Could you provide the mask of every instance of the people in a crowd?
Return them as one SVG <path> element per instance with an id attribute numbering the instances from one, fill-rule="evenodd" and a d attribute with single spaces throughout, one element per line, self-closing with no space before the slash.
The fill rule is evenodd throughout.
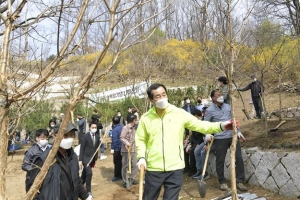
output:
<path id="1" fill-rule="evenodd" d="M 26 152 L 25 150 L 25 154 L 22 165 L 22 170 L 26 171 L 27 173 L 26 172 L 25 186 L 26 192 L 28 192 L 32 184 L 32 179 L 31 170 L 35 167 L 33 161 L 34 163 L 34 158 L 38 156 L 47 149 L 51 147 L 52 146 L 48 144 L 48 138 L 49 134 L 48 130 L 44 129 L 38 129 L 37 131 L 36 129 L 35 138 L 36 142 L 34 143 L 32 147 L 30 147 Z"/>
<path id="2" fill-rule="evenodd" d="M 221 190 L 228 191 L 227 181 L 224 175 L 224 165 L 227 149 L 231 146 L 233 134 L 231 130 L 223 130 L 221 131 L 216 131 L 214 138 L 214 144 L 216 148 L 216 169 Z M 205 121 L 216 122 L 222 121 L 226 121 L 231 119 L 231 109 L 229 104 L 224 103 L 224 98 L 219 90 L 213 90 L 211 93 L 211 97 L 213 104 L 206 110 L 204 118 Z M 246 187 L 243 183 L 245 179 L 244 166 L 241 150 L 241 146 L 239 141 L 237 141 L 236 148 L 236 176 L 237 188 L 242 191 L 247 191 Z M 244 139 L 244 137 L 238 129 L 238 137 Z M 209 136 L 206 136 L 206 141 L 210 141 Z"/>
<path id="3" fill-rule="evenodd" d="M 41 200 L 56 199 L 65 200 L 69 199 L 76 200 L 79 198 L 85 200 L 93 200 L 92 195 L 90 195 L 86 192 L 82 183 L 82 180 L 79 176 L 79 165 L 78 158 L 74 151 L 72 147 L 75 136 L 75 131 L 78 131 L 73 124 L 68 124 L 63 138 L 60 144 L 60 146 L 55 157 L 55 161 L 50 167 L 40 188 L 37 194 L 36 199 Z M 45 161 L 51 149 L 48 149 L 42 153 L 35 159 L 34 163 L 37 167 L 32 170 L 33 180 L 39 172 L 41 167 Z M 54 136 L 56 138 L 58 130 L 56 130 Z"/>
<path id="4" fill-rule="evenodd" d="M 198 120 L 196 117 L 181 109 L 168 103 L 167 89 L 163 84 L 155 83 L 148 88 L 147 91 L 148 99 L 154 106 L 141 117 L 139 123 L 135 138 L 136 144 L 136 148 L 139 170 L 142 166 L 146 169 L 145 178 L 145 185 L 143 195 L 144 200 L 148 199 L 155 200 L 159 197 L 161 186 L 164 185 L 165 191 L 164 189 L 163 199 L 178 199 L 183 182 L 183 170 L 185 166 L 183 155 L 184 157 L 183 146 L 183 137 L 185 128 L 205 134 L 210 134 L 224 130 L 232 129 L 233 123 L 232 121 L 221 122 L 210 122 Z"/>
<path id="5" fill-rule="evenodd" d="M 97 122 L 90 122 L 89 125 L 89 132 L 83 135 L 81 139 L 80 147 L 79 162 L 79 167 L 83 167 L 82 173 L 81 177 L 83 185 L 85 184 L 86 186 L 86 190 L 88 194 L 92 195 L 91 190 L 91 183 L 93 174 L 92 172 L 92 168 L 94 167 L 98 157 L 98 153 L 97 151 L 100 144 L 100 136 L 96 134 L 97 130 Z"/>
<path id="6" fill-rule="evenodd" d="M 116 115 L 119 117 L 120 117 L 120 124 L 123 126 L 126 124 L 124 119 L 121 113 L 122 112 L 118 110 Z"/>
<path id="7" fill-rule="evenodd" d="M 137 123 L 137 119 L 136 115 L 133 114 L 128 117 L 127 121 L 127 125 L 122 128 L 121 134 L 120 138 L 122 143 L 121 151 L 122 155 L 122 170 L 123 186 L 126 187 L 126 179 L 129 179 L 129 184 L 133 184 L 133 185 L 137 184 L 136 180 L 135 179 L 137 175 L 138 170 L 137 163 L 136 151 L 135 142 L 135 135 L 136 129 L 135 131 L 135 126 Z M 127 177 L 127 171 L 129 166 L 129 162 L 131 162 L 131 172 L 130 177 Z M 130 151 L 131 157 L 131 161 L 128 160 L 128 157 Z"/>
<path id="8" fill-rule="evenodd" d="M 116 116 L 115 115 L 112 119 L 112 134 L 111 153 L 113 154 L 114 172 L 114 176 L 111 180 L 111 182 L 114 182 L 122 179 L 122 159 L 121 150 L 122 144 L 120 136 L 121 136 L 121 132 L 123 127 L 120 123 L 120 118 Z"/>
<path id="9" fill-rule="evenodd" d="M 202 97 L 201 96 L 197 96 L 197 102 L 196 109 L 200 110 L 201 111 L 203 110 L 201 109 L 205 106 L 204 105 L 202 102 Z"/>
<path id="10" fill-rule="evenodd" d="M 185 153 L 184 159 L 185 157 L 185 165 L 189 165 L 190 169 L 188 175 L 189 177 L 194 176 L 197 172 L 195 155 L 194 152 L 195 148 L 203 142 L 203 134 L 195 131 L 192 131 L 191 137 L 189 138 L 186 150 L 184 153 Z M 198 118 L 196 119 L 202 120 L 202 113 L 200 110 L 196 109 L 194 109 L 191 114 Z"/>
<path id="11" fill-rule="evenodd" d="M 54 133 L 54 128 L 55 130 L 58 126 L 59 128 L 59 123 L 58 125 L 56 120 L 52 118 L 52 120 L 51 118 L 48 125 L 49 133 L 49 144 L 51 144 L 51 146 L 54 142 L 54 135 L 53 137 Z"/>
<path id="12" fill-rule="evenodd" d="M 191 147 L 191 145 L 188 145 L 188 141 L 191 133 L 191 131 L 187 129 L 185 129 L 184 142 L 184 154 L 185 166 L 184 173 L 188 173 L 188 176 L 192 176 L 195 172 L 195 167 L 191 167 L 190 164 L 190 159 L 189 153 L 187 153 Z M 184 100 L 184 104 L 182 108 L 183 109 L 189 113 L 191 114 L 196 109 L 195 107 L 191 102 L 189 97 L 185 97 Z"/>
<path id="13" fill-rule="evenodd" d="M 78 126 L 78 144 L 81 144 L 81 140 L 82 136 L 86 133 L 86 120 L 80 112 L 78 115 L 77 113 L 77 118 L 76 122 Z"/>

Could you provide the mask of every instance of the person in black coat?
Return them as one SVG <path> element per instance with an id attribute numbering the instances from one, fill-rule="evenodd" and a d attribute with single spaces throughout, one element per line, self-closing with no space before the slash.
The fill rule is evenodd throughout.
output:
<path id="1" fill-rule="evenodd" d="M 82 136 L 79 158 L 79 166 L 84 168 L 83 169 L 81 178 L 83 182 L 83 184 L 86 184 L 86 189 L 89 194 L 91 194 L 91 187 L 92 173 L 92 169 L 90 168 L 94 167 L 98 156 L 98 152 L 95 154 L 96 151 L 98 151 L 98 147 L 100 144 L 100 139 L 99 135 L 96 134 L 97 128 L 97 123 L 91 122 L 89 125 L 89 129 L 90 131 Z"/>
<path id="2" fill-rule="evenodd" d="M 263 109 L 261 99 L 264 89 L 264 88 L 261 82 L 256 79 L 255 75 L 251 75 L 252 82 L 248 85 L 246 87 L 237 89 L 239 91 L 245 91 L 250 89 L 251 91 L 251 95 L 254 107 L 255 107 L 256 112 L 256 116 L 255 118 L 261 119 L 261 114 L 263 113 Z"/>
<path id="3" fill-rule="evenodd" d="M 26 152 L 25 150 L 25 154 L 22 165 L 22 170 L 26 171 L 27 172 L 26 176 L 25 185 L 26 192 L 28 192 L 32 184 L 30 180 L 31 180 L 30 172 L 34 167 L 33 163 L 35 158 L 36 157 L 40 155 L 43 152 L 52 147 L 50 146 L 52 145 L 48 145 L 48 138 L 49 134 L 48 130 L 44 129 L 38 129 L 37 131 L 36 129 L 35 137 L 36 143 L 34 143 L 32 147 L 30 147 Z"/>
<path id="4" fill-rule="evenodd" d="M 74 125 L 70 123 L 67 127 L 59 148 L 55 157 L 55 162 L 51 165 L 41 186 L 38 193 L 35 198 L 35 200 L 78 200 L 78 198 L 85 200 L 93 200 L 92 196 L 87 193 L 84 188 L 80 177 L 78 172 L 79 170 L 78 159 L 72 147 L 75 136 L 75 131 L 77 131 Z M 48 149 L 42 153 L 34 160 L 34 165 L 39 166 L 31 170 L 32 176 L 32 183 L 39 172 L 41 167 L 45 161 L 51 149 Z M 55 132 L 54 137 L 56 137 L 58 130 L 58 128 Z"/>

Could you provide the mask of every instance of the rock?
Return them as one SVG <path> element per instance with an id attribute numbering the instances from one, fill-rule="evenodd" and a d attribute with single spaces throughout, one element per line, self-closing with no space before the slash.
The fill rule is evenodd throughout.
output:
<path id="1" fill-rule="evenodd" d="M 254 174 L 255 170 L 255 169 L 253 165 L 250 161 L 250 159 L 247 163 L 246 161 L 244 168 L 245 168 L 245 180 L 248 181 L 250 177 Z"/>
<path id="2" fill-rule="evenodd" d="M 268 177 L 268 178 L 263 185 L 263 187 L 273 192 L 278 193 L 279 189 L 277 185 L 272 176 Z"/>
<path id="3" fill-rule="evenodd" d="M 267 167 L 262 160 L 261 160 L 257 166 L 255 172 L 256 178 L 257 176 L 257 181 L 258 181 L 261 186 L 266 180 L 269 176 L 270 174 L 269 169 L 268 171 Z"/>
<path id="4" fill-rule="evenodd" d="M 255 174 L 253 174 L 249 180 L 248 184 L 249 183 L 251 185 L 253 185 L 260 186 L 260 185 Z"/>
<path id="5" fill-rule="evenodd" d="M 293 152 L 292 152 L 287 155 L 287 156 L 282 158 L 281 161 L 281 162 L 286 169 L 289 174 L 291 174 L 295 172 L 295 171 L 300 169 L 300 155 Z"/>
<path id="6" fill-rule="evenodd" d="M 262 159 L 269 170 L 273 170 L 275 167 L 279 162 L 279 160 L 275 152 L 267 152 L 262 156 L 261 161 Z"/>
<path id="7" fill-rule="evenodd" d="M 243 160 L 244 162 L 245 163 L 248 159 L 249 158 L 244 149 L 241 150 Z"/>
<path id="8" fill-rule="evenodd" d="M 289 180 L 287 183 L 280 188 L 279 193 L 281 195 L 291 197 L 295 197 L 300 195 L 300 191 L 297 188 L 292 181 L 293 180 Z"/>
<path id="9" fill-rule="evenodd" d="M 294 114 L 290 111 L 288 111 L 286 115 L 287 118 L 293 118 L 294 116 Z"/>
<path id="10" fill-rule="evenodd" d="M 253 154 L 257 152 L 258 150 L 259 152 L 259 148 L 258 147 L 255 147 L 247 149 L 245 151 L 246 154 Z"/>
<path id="11" fill-rule="evenodd" d="M 260 161 L 261 157 L 263 156 L 264 152 L 258 151 L 257 152 L 253 154 L 250 158 L 250 160 L 254 166 L 255 168 L 257 166 Z"/>
<path id="12" fill-rule="evenodd" d="M 285 184 L 286 184 L 289 179 L 290 181 L 290 176 L 288 174 L 286 170 L 280 162 L 280 164 L 276 166 L 272 172 L 272 176 L 274 179 L 279 188 L 280 188 Z"/>

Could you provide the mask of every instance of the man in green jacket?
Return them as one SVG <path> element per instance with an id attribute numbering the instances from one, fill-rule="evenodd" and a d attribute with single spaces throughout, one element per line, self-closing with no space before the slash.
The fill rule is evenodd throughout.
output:
<path id="1" fill-rule="evenodd" d="M 158 198 L 162 184 L 164 187 L 164 192 L 163 199 L 170 200 L 177 200 L 183 181 L 183 168 L 185 167 L 184 158 L 183 145 L 184 129 L 186 128 L 193 131 L 209 134 L 232 129 L 233 122 L 231 121 L 221 122 L 223 123 L 202 121 L 192 115 L 184 110 L 168 103 L 167 91 L 165 85 L 157 83 L 150 86 L 147 90 L 147 94 L 149 99 L 154 106 L 141 117 L 135 138 L 138 164 L 139 170 L 142 164 L 146 169 L 144 194 L 143 195 L 143 200 L 154 200 Z"/>

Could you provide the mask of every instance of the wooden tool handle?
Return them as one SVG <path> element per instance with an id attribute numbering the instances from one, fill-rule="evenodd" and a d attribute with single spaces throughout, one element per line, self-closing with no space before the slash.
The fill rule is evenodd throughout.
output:
<path id="1" fill-rule="evenodd" d="M 142 200 L 143 196 L 143 186 L 144 176 L 145 170 L 144 165 L 141 165 L 140 167 L 139 182 L 139 200 Z"/>
<path id="2" fill-rule="evenodd" d="M 210 149 L 212 145 L 214 138 L 213 136 L 209 144 L 208 145 L 205 161 L 202 173 L 202 175 L 201 179 L 203 180 L 204 176 L 205 176 L 206 168 L 207 164 L 210 151 Z"/>

